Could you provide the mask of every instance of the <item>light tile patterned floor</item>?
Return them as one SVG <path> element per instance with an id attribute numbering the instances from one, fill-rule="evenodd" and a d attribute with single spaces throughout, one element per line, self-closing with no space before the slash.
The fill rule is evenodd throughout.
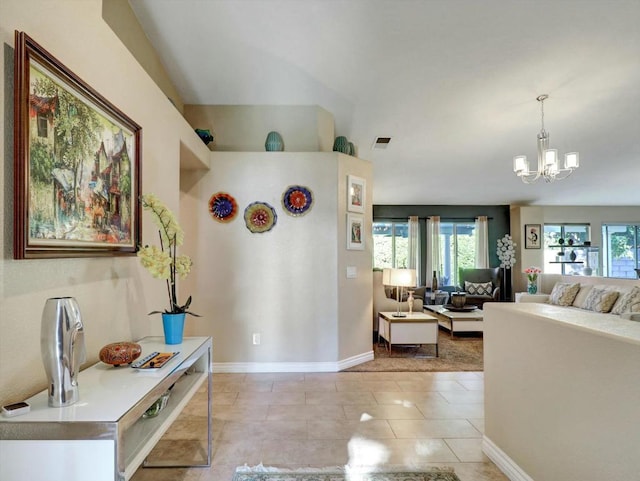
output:
<path id="1" fill-rule="evenodd" d="M 230 481 L 237 466 L 262 464 L 286 468 L 343 466 L 347 464 L 377 468 L 417 469 L 430 466 L 451 466 L 462 481 L 509 481 L 481 451 L 481 441 L 484 424 L 483 393 L 483 373 L 473 372 L 444 373 L 390 372 L 352 373 L 332 373 L 213 374 L 213 462 L 211 468 L 169 469 L 139 469 L 132 481 Z M 206 391 L 201 390 L 160 442 L 150 458 L 165 456 L 170 452 L 189 459 L 202 454 L 200 446 L 206 438 L 206 423 L 202 413 L 206 403 Z"/>

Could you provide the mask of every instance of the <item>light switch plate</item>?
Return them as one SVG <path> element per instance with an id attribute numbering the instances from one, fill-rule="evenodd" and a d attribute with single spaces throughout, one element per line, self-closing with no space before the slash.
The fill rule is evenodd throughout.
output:
<path id="1" fill-rule="evenodd" d="M 355 266 L 347 266 L 346 275 L 347 278 L 357 278 L 357 267 Z"/>

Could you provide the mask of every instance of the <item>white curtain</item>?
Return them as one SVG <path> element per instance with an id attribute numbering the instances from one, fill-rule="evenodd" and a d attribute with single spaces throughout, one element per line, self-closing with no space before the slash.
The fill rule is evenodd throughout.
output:
<path id="1" fill-rule="evenodd" d="M 475 268 L 488 268 L 489 266 L 488 230 L 488 220 L 487 216 L 478 216 L 475 221 L 475 235 L 476 239 L 475 260 Z"/>
<path id="2" fill-rule="evenodd" d="M 426 284 L 431 287 L 432 281 L 432 275 L 434 271 L 437 271 L 438 278 L 443 274 L 439 271 L 441 263 L 440 256 L 440 216 L 434 216 L 427 219 L 427 257 L 426 261 L 427 275 L 427 280 Z"/>
<path id="3" fill-rule="evenodd" d="M 417 278 L 420 279 L 419 264 L 419 229 L 418 216 L 410 216 L 408 223 L 408 269 L 416 269 Z"/>

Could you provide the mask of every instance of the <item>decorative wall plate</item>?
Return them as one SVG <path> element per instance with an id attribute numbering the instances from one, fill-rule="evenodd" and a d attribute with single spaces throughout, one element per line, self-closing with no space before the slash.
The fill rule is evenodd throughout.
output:
<path id="1" fill-rule="evenodd" d="M 277 221 L 277 215 L 273 207 L 264 202 L 255 202 L 247 206 L 244 213 L 244 217 L 247 228 L 253 233 L 263 233 L 272 229 L 275 225 Z"/>
<path id="2" fill-rule="evenodd" d="M 313 204 L 313 193 L 306 187 L 297 185 L 295 186 L 289 186 L 282 196 L 282 203 L 283 207 L 287 213 L 293 216 L 301 216 L 307 213 L 311 208 Z"/>
<path id="3" fill-rule="evenodd" d="M 238 210 L 238 206 L 236 200 L 230 195 L 224 192 L 219 192 L 212 195 L 209 201 L 209 212 L 216 221 L 223 223 L 229 222 L 236 217 Z"/>

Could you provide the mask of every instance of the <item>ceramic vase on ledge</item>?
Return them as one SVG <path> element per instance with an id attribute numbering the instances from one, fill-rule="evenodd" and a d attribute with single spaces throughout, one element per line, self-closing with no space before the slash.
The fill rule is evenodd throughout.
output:
<path id="1" fill-rule="evenodd" d="M 183 339 L 185 313 L 179 313 L 175 314 L 167 313 L 162 313 L 163 326 L 165 339 L 165 344 L 171 345 L 176 344 L 181 344 Z"/>
<path id="2" fill-rule="evenodd" d="M 284 143 L 282 137 L 279 133 L 275 131 L 269 132 L 265 141 L 265 151 L 284 151 Z"/>
<path id="3" fill-rule="evenodd" d="M 536 294 L 537 292 L 537 283 L 538 282 L 529 280 L 528 283 L 527 290 L 528 294 Z"/>

